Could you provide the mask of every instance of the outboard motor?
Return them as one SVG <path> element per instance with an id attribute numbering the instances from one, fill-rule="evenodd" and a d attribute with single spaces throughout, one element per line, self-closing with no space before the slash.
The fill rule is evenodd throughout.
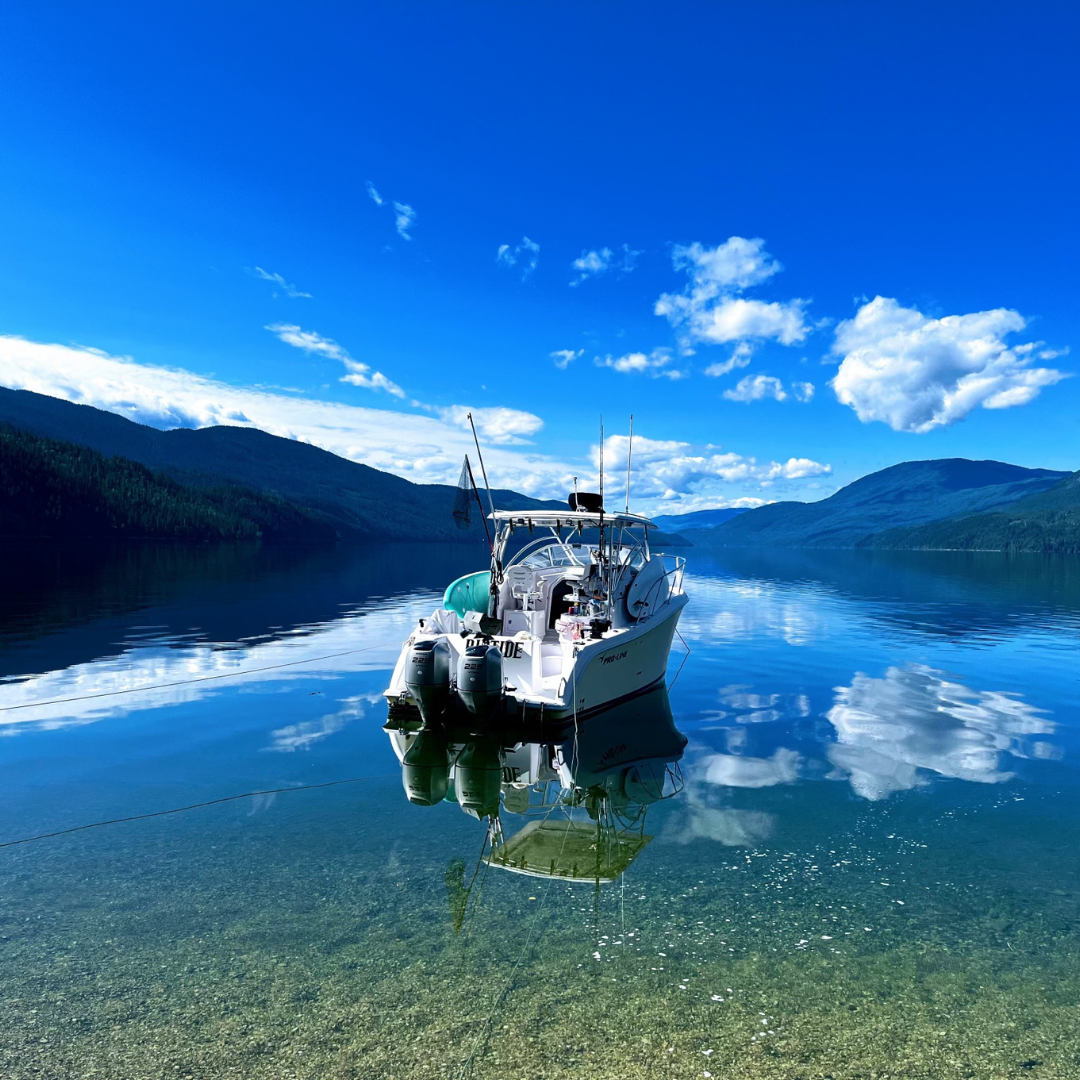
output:
<path id="1" fill-rule="evenodd" d="M 458 666 L 457 691 L 466 709 L 478 717 L 486 718 L 494 711 L 503 694 L 503 659 L 500 650 L 494 645 L 477 645 L 468 647 L 460 659 Z"/>
<path id="2" fill-rule="evenodd" d="M 502 783 L 502 760 L 498 746 L 491 741 L 481 740 L 466 744 L 455 762 L 455 787 L 458 804 L 465 810 L 480 816 L 495 814 L 498 810 Z"/>
<path id="3" fill-rule="evenodd" d="M 444 638 L 417 641 L 411 648 L 406 661 L 405 674 L 406 687 L 419 708 L 424 725 L 429 725 L 445 711 L 449 699 L 450 687 L 451 648 Z"/>
<path id="4" fill-rule="evenodd" d="M 441 802 L 448 791 L 450 767 L 447 736 L 443 732 L 422 729 L 414 737 L 403 758 L 402 765 L 402 781 L 408 800 L 416 805 L 431 806 Z"/>

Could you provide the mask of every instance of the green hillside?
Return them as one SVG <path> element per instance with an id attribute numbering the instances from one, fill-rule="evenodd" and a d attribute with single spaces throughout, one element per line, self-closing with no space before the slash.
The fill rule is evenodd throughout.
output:
<path id="1" fill-rule="evenodd" d="M 0 428 L 0 537 L 115 538 L 206 540 L 302 540 L 306 542 L 333 542 L 336 533 L 330 524 L 278 498 L 233 485 L 194 490 L 125 458 L 105 456 L 87 447 L 38 436 L 2 424 Z"/>
<path id="2" fill-rule="evenodd" d="M 915 527 L 890 529 L 870 538 L 860 546 L 898 550 L 965 550 L 1060 553 L 1080 553 L 1080 471 L 1045 491 L 1010 504 L 1005 510 L 953 518 Z"/>

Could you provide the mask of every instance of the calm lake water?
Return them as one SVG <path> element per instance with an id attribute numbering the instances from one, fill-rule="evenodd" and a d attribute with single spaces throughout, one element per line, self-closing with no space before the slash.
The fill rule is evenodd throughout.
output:
<path id="1" fill-rule="evenodd" d="M 14 1078 L 709 1078 L 1074 1078 L 1080 1074 L 1080 560 L 974 555 L 732 552 L 717 559 L 689 549 L 688 606 L 669 672 L 673 722 L 687 738 L 679 793 L 647 807 L 642 833 L 652 838 L 616 881 L 604 885 L 483 870 L 466 894 L 486 838 L 485 825 L 448 802 L 427 809 L 406 802 L 380 696 L 402 639 L 455 575 L 484 565 L 479 548 L 303 552 L 162 547 L 102 552 L 6 551 L 0 576 L 0 851 L 0 1076 Z M 24 838 L 256 792 L 275 792 L 10 845 Z"/>

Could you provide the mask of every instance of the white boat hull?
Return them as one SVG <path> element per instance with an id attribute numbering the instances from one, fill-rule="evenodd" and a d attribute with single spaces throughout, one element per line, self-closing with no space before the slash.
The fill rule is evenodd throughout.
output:
<path id="1" fill-rule="evenodd" d="M 497 645 L 503 656 L 507 710 L 536 712 L 553 721 L 566 720 L 601 709 L 649 689 L 664 678 L 673 639 L 681 612 L 688 600 L 685 594 L 676 594 L 650 616 L 632 626 L 610 631 L 601 638 L 579 642 L 545 639 L 522 633 L 485 639 L 457 634 L 442 635 L 453 650 L 455 664 L 468 646 L 482 642 Z M 404 675 L 406 658 L 412 643 L 432 635 L 419 628 L 404 645 L 385 697 L 392 702 L 406 703 L 408 696 Z"/>

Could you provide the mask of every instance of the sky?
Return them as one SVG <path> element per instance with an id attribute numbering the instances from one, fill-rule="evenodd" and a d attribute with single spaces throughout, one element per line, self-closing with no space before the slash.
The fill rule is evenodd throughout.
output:
<path id="1" fill-rule="evenodd" d="M 602 416 L 608 501 L 623 501 L 629 417 L 635 417 L 631 508 L 656 513 L 826 496 L 862 475 L 904 460 L 958 456 L 1061 469 L 1080 469 L 1080 264 L 1077 211 L 1080 13 L 1065 3 L 721 3 L 371 4 L 289 3 L 82 4 L 16 0 L 0 10 L 0 383 L 98 406 L 159 427 L 243 424 L 306 441 L 419 482 L 454 482 L 471 441 L 466 414 L 474 412 L 492 484 L 548 498 L 596 485 Z"/>

